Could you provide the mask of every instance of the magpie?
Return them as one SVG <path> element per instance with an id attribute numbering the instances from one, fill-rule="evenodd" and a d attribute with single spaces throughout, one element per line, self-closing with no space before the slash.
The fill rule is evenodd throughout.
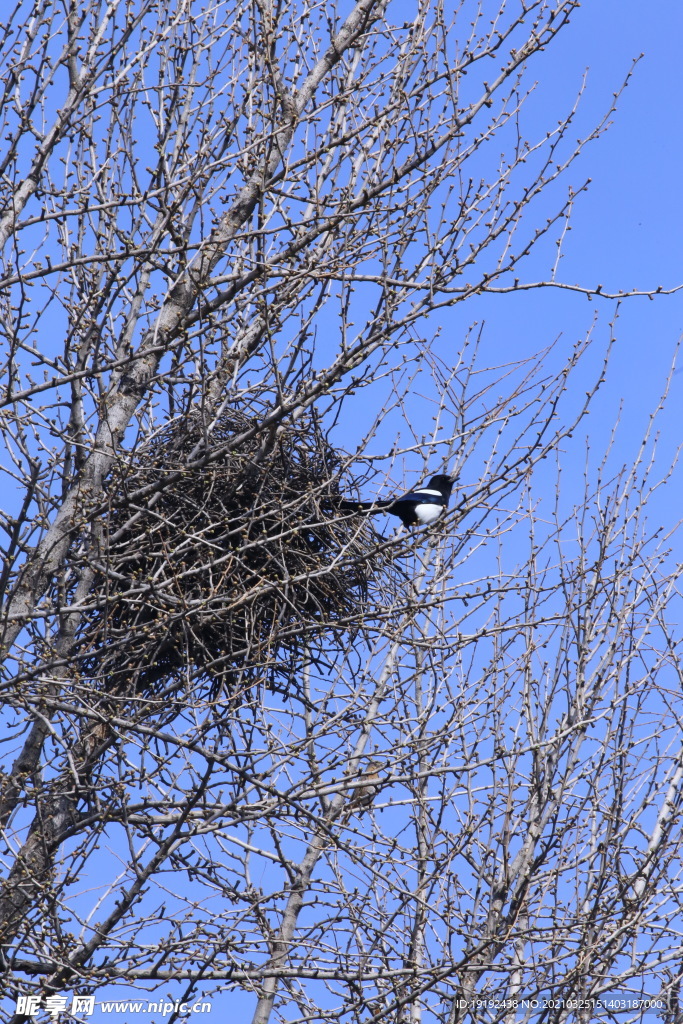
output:
<path id="1" fill-rule="evenodd" d="M 442 474 L 432 476 L 426 486 L 411 491 L 397 498 L 372 502 L 362 502 L 342 500 L 339 506 L 341 510 L 371 515 L 386 512 L 400 518 L 404 526 L 428 525 L 436 521 L 448 505 L 453 485 L 452 477 Z"/>

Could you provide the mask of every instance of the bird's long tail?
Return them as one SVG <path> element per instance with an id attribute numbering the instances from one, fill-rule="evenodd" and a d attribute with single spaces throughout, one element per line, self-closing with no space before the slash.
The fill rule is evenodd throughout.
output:
<path id="1" fill-rule="evenodd" d="M 396 503 L 392 500 L 383 500 L 371 502 L 355 501 L 344 499 L 339 502 L 338 507 L 341 511 L 370 515 L 384 511 Z"/>

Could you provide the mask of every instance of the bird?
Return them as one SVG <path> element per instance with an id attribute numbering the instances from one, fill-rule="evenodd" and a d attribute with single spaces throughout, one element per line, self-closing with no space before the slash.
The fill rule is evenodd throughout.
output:
<path id="1" fill-rule="evenodd" d="M 376 796 L 381 789 L 380 771 L 386 767 L 382 761 L 370 760 L 362 774 L 360 784 L 354 788 L 349 803 L 349 808 L 367 808 L 371 806 Z"/>
<path id="2" fill-rule="evenodd" d="M 454 481 L 449 475 L 438 474 L 431 477 L 427 485 L 408 492 L 399 497 L 371 502 L 355 501 L 343 499 L 339 506 L 340 510 L 361 514 L 373 515 L 385 512 L 397 516 L 405 526 L 413 526 L 430 525 L 441 516 L 448 504 Z"/>

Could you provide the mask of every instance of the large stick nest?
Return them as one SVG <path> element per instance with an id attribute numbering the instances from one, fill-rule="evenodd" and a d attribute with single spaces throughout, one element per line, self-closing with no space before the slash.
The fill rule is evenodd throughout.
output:
<path id="1" fill-rule="evenodd" d="M 159 693 L 189 681 L 214 697 L 220 692 L 234 695 L 262 681 L 287 692 L 303 658 L 345 642 L 358 620 L 371 583 L 382 571 L 373 530 L 356 518 L 332 515 L 339 499 L 338 478 L 341 459 L 322 434 L 313 416 L 265 435 L 255 431 L 256 421 L 233 410 L 205 437 L 199 416 L 171 426 L 140 450 L 129 465 L 111 478 L 109 507 L 97 546 L 97 603 L 79 640 L 80 672 L 113 694 Z"/>

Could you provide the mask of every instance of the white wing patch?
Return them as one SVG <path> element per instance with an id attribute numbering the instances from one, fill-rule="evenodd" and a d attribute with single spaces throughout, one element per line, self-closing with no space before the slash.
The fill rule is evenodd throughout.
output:
<path id="1" fill-rule="evenodd" d="M 431 503 L 427 504 L 420 503 L 415 506 L 414 511 L 417 518 L 422 524 L 430 524 L 435 521 L 441 514 L 443 510 L 443 506 Z M 431 491 L 426 493 L 439 493 Z"/>

